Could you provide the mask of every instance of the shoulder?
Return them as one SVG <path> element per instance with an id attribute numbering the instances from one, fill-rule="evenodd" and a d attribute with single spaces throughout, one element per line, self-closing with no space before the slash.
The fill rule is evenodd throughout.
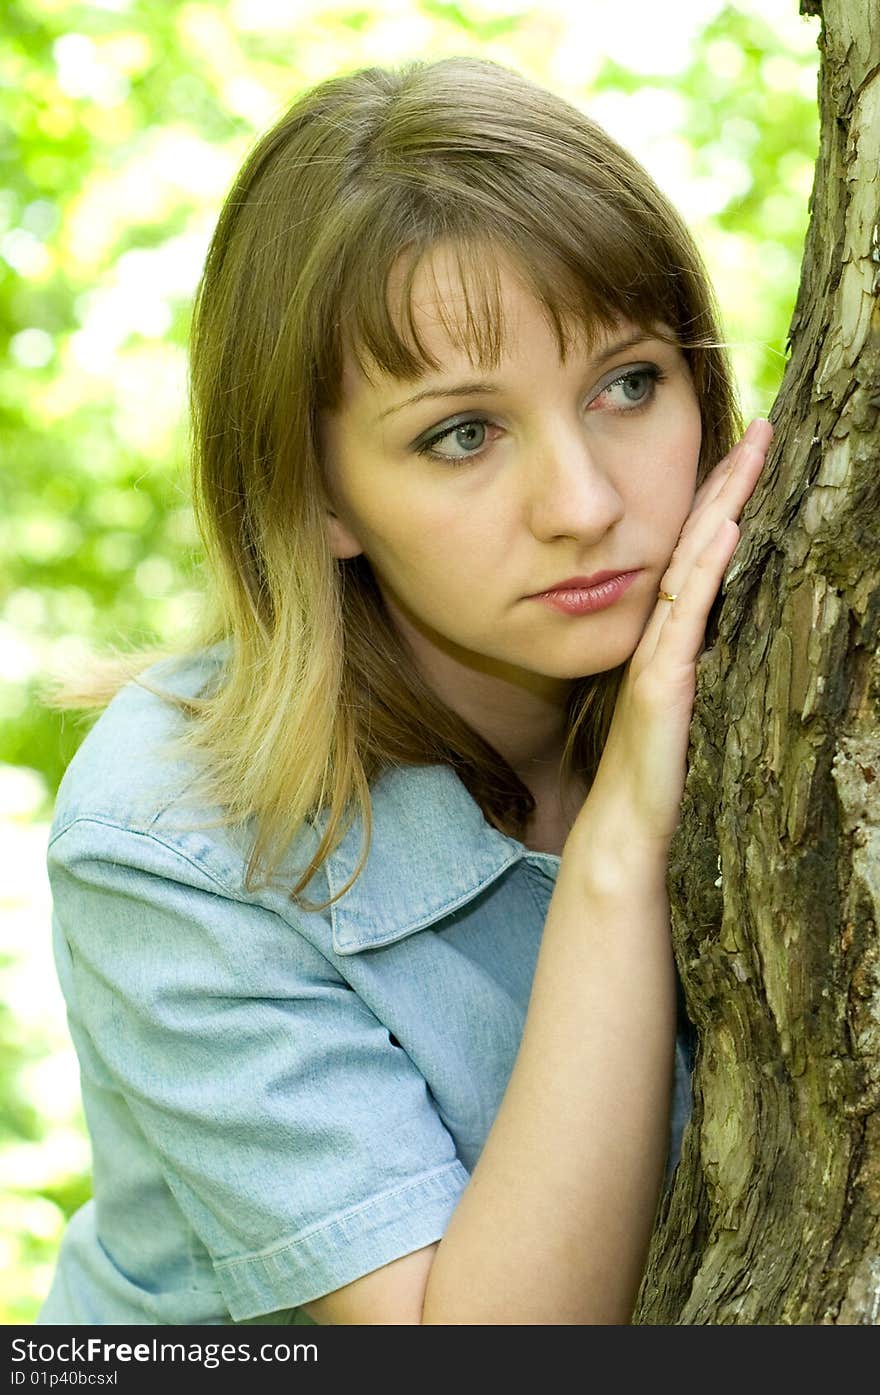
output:
<path id="1" fill-rule="evenodd" d="M 57 834 L 76 818 L 89 817 L 120 819 L 138 829 L 153 823 L 164 805 L 180 794 L 197 774 L 195 763 L 175 747 L 184 730 L 186 717 L 174 703 L 142 685 L 146 685 L 179 697 L 194 697 L 203 692 L 218 672 L 218 657 L 214 650 L 156 664 L 122 687 L 85 736 L 67 768 L 58 789 L 51 833 Z"/>
<path id="2" fill-rule="evenodd" d="M 219 647 L 155 664 L 118 692 L 81 742 L 58 787 L 49 839 L 51 861 L 57 861 L 81 843 L 97 858 L 119 863 L 138 857 L 134 849 L 150 844 L 166 865 L 190 863 L 235 894 L 242 892 L 248 851 L 246 831 L 226 829 L 219 812 L 198 795 L 204 767 L 184 742 L 189 717 L 172 699 L 203 696 L 221 677 L 225 648 Z"/>

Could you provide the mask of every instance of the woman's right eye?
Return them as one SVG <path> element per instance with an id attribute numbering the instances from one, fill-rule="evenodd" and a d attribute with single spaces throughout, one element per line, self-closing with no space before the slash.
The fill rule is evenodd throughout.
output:
<path id="1" fill-rule="evenodd" d="M 482 449 L 487 441 L 490 422 L 482 417 L 469 417 L 445 427 L 428 438 L 417 449 L 417 453 L 452 465 L 462 464 L 482 453 Z M 449 454 L 436 448 L 442 442 L 448 442 L 453 448 L 460 447 L 463 454 Z"/>

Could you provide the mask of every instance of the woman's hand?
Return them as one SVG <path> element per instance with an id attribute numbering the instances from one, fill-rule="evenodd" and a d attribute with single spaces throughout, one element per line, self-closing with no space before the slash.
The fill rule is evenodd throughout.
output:
<path id="1" fill-rule="evenodd" d="M 607 740 L 593 785 L 568 837 L 580 847 L 638 857 L 655 852 L 664 859 L 680 817 L 691 716 L 696 687 L 696 662 L 703 650 L 707 617 L 739 538 L 737 520 L 759 477 L 773 434 L 771 423 L 759 417 L 700 486 L 660 587 L 677 598 L 672 602 L 659 598 L 638 645 L 626 667 Z"/>

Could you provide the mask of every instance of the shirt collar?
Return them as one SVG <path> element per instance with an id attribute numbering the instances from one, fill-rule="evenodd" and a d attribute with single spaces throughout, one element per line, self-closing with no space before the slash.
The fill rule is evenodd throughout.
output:
<path id="1" fill-rule="evenodd" d="M 553 854 L 536 852 L 491 826 L 453 768 L 445 765 L 397 767 L 387 770 L 371 785 L 372 837 L 368 860 L 353 886 L 330 907 L 333 947 L 341 955 L 384 946 L 432 924 L 467 903 L 523 857 L 558 870 L 559 858 Z M 335 895 L 352 875 L 361 856 L 364 825 L 359 815 L 325 864 L 330 894 Z M 329 816 L 324 814 L 321 833 Z"/>

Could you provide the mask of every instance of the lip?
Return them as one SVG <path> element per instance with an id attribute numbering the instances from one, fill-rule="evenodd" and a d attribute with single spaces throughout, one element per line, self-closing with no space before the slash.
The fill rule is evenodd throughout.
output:
<path id="1" fill-rule="evenodd" d="M 573 578 L 563 583 L 559 583 L 548 591 L 537 593 L 529 598 L 539 600 L 554 609 L 570 615 L 581 615 L 605 609 L 619 599 L 640 574 L 640 569 L 622 573 L 604 572 L 595 574 L 602 579 L 597 583 L 594 578 L 591 585 L 585 586 L 579 578 Z M 572 585 L 575 581 L 580 581 L 580 585 Z"/>
<path id="2" fill-rule="evenodd" d="M 604 570 L 588 576 L 574 576 L 563 580 L 533 595 L 539 596 L 558 591 L 576 591 L 590 589 L 623 575 L 631 574 L 629 570 L 620 569 L 618 570 Z"/>

